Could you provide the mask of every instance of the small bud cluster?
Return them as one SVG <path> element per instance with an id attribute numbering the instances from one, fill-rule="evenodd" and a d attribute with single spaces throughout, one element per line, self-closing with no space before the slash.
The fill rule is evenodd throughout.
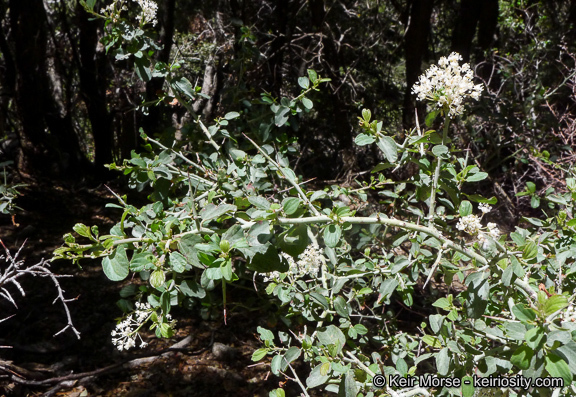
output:
<path id="1" fill-rule="evenodd" d="M 117 324 L 116 329 L 111 332 L 112 337 L 112 343 L 116 346 L 119 351 L 126 350 L 136 346 L 137 336 L 141 342 L 139 347 L 143 348 L 147 346 L 147 342 L 144 342 L 138 332 L 139 328 L 149 319 L 152 311 L 151 304 L 136 302 L 136 311 L 121 322 Z"/>
<path id="2" fill-rule="evenodd" d="M 484 229 L 480 221 L 481 217 L 471 214 L 461 218 L 457 223 L 456 228 L 469 234 L 477 237 L 480 243 L 486 243 L 490 237 L 490 239 L 497 240 L 501 234 L 497 224 L 491 222 L 487 224 L 486 230 Z M 486 204 L 480 204 L 478 208 L 479 208 L 483 215 L 491 211 L 492 207 Z"/>
<path id="3" fill-rule="evenodd" d="M 474 85 L 472 81 L 473 77 L 473 73 L 468 63 L 464 63 L 461 67 L 458 62 L 463 59 L 458 53 L 454 52 L 448 58 L 441 57 L 437 65 L 432 65 L 424 74 L 419 77 L 419 81 L 412 87 L 412 93 L 416 95 L 418 100 L 422 101 L 426 99 L 437 103 L 438 108 L 448 108 L 448 116 L 452 118 L 463 113 L 463 100 L 468 97 L 478 100 L 482 91 L 482 85 Z"/>
<path id="4" fill-rule="evenodd" d="M 318 246 L 314 244 L 308 246 L 304 252 L 298 256 L 298 260 L 297 262 L 289 255 L 285 253 L 280 254 L 289 262 L 289 269 L 287 272 L 291 278 L 296 279 L 309 275 L 313 277 L 316 277 L 322 263 L 322 254 Z M 272 280 L 278 281 L 281 276 L 281 272 L 275 271 L 264 275 L 264 282 L 274 281 Z"/>

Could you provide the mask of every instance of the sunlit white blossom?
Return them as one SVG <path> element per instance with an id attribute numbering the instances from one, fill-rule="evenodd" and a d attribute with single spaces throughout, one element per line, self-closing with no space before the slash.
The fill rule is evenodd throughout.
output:
<path id="1" fill-rule="evenodd" d="M 460 218 L 456 226 L 457 229 L 463 231 L 467 232 L 468 234 L 475 235 L 479 232 L 482 227 L 480 220 L 477 215 L 471 214 Z"/>
<path id="2" fill-rule="evenodd" d="M 478 208 L 481 212 L 485 214 L 490 212 L 492 209 L 493 208 L 489 205 L 484 203 L 480 203 L 478 207 Z"/>
<path id="3" fill-rule="evenodd" d="M 137 330 L 146 322 L 150 316 L 152 309 L 150 304 L 146 303 L 135 302 L 136 311 L 128 316 L 124 320 L 117 324 L 115 330 L 111 331 L 112 342 L 119 351 L 128 350 L 136 345 L 137 338 L 139 339 L 141 348 L 147 347 L 147 343 L 143 341 Z"/>
<path id="4" fill-rule="evenodd" d="M 144 24 L 150 23 L 153 26 L 155 26 L 157 22 L 156 16 L 158 9 L 158 5 L 154 1 L 150 0 L 132 0 L 138 3 L 142 9 L 142 13 L 137 16 L 137 19 Z"/>
<path id="5" fill-rule="evenodd" d="M 497 224 L 493 223 L 488 223 L 487 226 L 488 230 L 488 234 L 494 239 L 498 239 L 500 235 L 500 232 Z"/>
<path id="6" fill-rule="evenodd" d="M 416 95 L 418 100 L 422 101 L 427 99 L 437 103 L 438 107 L 448 109 L 448 116 L 452 118 L 463 113 L 463 101 L 468 97 L 478 100 L 482 91 L 482 85 L 473 85 L 473 73 L 468 63 L 464 63 L 461 67 L 458 62 L 463 59 L 458 53 L 454 52 L 448 57 L 441 57 L 437 65 L 432 65 L 424 74 L 419 77 L 419 81 L 412 87 L 412 93 Z"/>
<path id="7" fill-rule="evenodd" d="M 322 254 L 318 246 L 314 244 L 307 247 L 303 253 L 298 256 L 298 261 L 296 262 L 293 257 L 285 253 L 280 254 L 289 262 L 289 268 L 287 272 L 291 278 L 296 279 L 301 278 L 307 275 L 314 277 L 317 277 L 322 261 Z M 264 282 L 279 281 L 281 277 L 282 273 L 275 271 L 264 275 L 263 280 Z"/>

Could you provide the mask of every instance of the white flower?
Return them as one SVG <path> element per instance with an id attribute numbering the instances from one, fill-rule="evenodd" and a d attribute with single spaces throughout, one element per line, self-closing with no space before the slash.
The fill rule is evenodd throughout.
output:
<path id="1" fill-rule="evenodd" d="M 314 244 L 307 247 L 303 253 L 298 256 L 298 262 L 295 261 L 292 256 L 285 253 L 280 254 L 288 261 L 289 269 L 287 272 L 293 279 L 301 278 L 307 275 L 314 277 L 317 277 L 322 261 L 322 254 L 318 246 Z M 266 274 L 263 278 L 264 282 L 276 281 L 280 280 L 282 273 L 275 271 Z"/>
<path id="2" fill-rule="evenodd" d="M 111 332 L 113 346 L 114 344 L 119 351 L 128 350 L 136 345 L 136 338 L 139 338 L 141 342 L 140 347 L 142 348 L 148 345 L 142 339 L 138 332 L 139 328 L 149 319 L 152 309 L 151 304 L 145 303 L 135 302 L 136 310 L 133 314 L 128 315 L 125 320 L 122 321 L 116 325 L 116 329 Z"/>
<path id="3" fill-rule="evenodd" d="M 488 234 L 494 239 L 498 239 L 499 235 L 500 237 L 500 232 L 498 228 L 498 225 L 494 223 L 488 223 L 487 226 L 488 230 Z"/>
<path id="4" fill-rule="evenodd" d="M 154 1 L 150 0 L 134 0 L 132 1 L 137 2 L 142 9 L 142 13 L 136 18 L 144 24 L 151 23 L 154 27 L 157 23 L 156 14 L 158 9 L 158 5 Z"/>
<path id="5" fill-rule="evenodd" d="M 484 203 L 480 203 L 478 207 L 478 208 L 481 212 L 485 214 L 490 212 L 492 209 L 493 208 L 489 205 Z"/>
<path id="6" fill-rule="evenodd" d="M 475 235 L 479 232 L 482 227 L 480 220 L 476 215 L 471 214 L 459 219 L 459 220 L 456 226 L 457 229 L 463 231 L 467 232 L 468 234 Z"/>
<path id="7" fill-rule="evenodd" d="M 448 116 L 452 118 L 463 113 L 463 100 L 468 97 L 478 100 L 483 89 L 481 84 L 475 86 L 472 81 L 473 77 L 473 73 L 468 63 L 459 67 L 459 62 L 462 58 L 458 53 L 454 52 L 447 58 L 442 56 L 437 64 L 441 67 L 433 65 L 422 75 L 419 77 L 419 81 L 412 87 L 412 93 L 416 95 L 418 100 L 422 101 L 427 99 L 437 103 L 439 108 L 448 108 Z"/>

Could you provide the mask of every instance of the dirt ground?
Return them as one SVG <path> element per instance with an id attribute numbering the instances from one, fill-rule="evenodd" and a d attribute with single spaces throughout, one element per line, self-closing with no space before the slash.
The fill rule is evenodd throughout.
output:
<path id="1" fill-rule="evenodd" d="M 0 395 L 5 396 L 265 396 L 283 380 L 270 374 L 268 363 L 253 363 L 250 358 L 253 351 L 259 347 L 256 330 L 257 325 L 266 325 L 267 313 L 235 311 L 229 314 L 226 326 L 221 319 L 203 321 L 196 310 L 177 309 L 172 313 L 178 321 L 178 333 L 172 338 L 159 340 L 150 332 L 144 334 L 149 346 L 120 353 L 112 344 L 110 334 L 122 312 L 115 306 L 122 283 L 112 283 L 104 275 L 98 261 L 81 263 L 82 268 L 61 260 L 50 265 L 54 273 L 74 276 L 59 279 L 67 299 L 74 299 L 69 304 L 72 320 L 81 334 L 80 340 L 69 330 L 54 337 L 66 324 L 66 318 L 61 302 L 52 303 L 57 294 L 50 279 L 27 276 L 21 279 L 26 295 L 22 297 L 13 285 L 6 286 L 15 299 L 18 307 L 0 298 L 0 319 L 13 316 L 0 324 Z M 21 189 L 22 196 L 16 202 L 21 208 L 13 220 L 8 216 L 0 215 L 0 240 L 14 253 L 26 241 L 20 255 L 29 264 L 50 258 L 53 250 L 61 245 L 63 233 L 71 232 L 74 224 L 79 222 L 99 226 L 101 233 L 113 225 L 117 210 L 105 208 L 105 203 L 116 201 L 104 185 L 90 187 L 27 181 L 31 185 Z M 282 385 L 289 396 L 299 394 L 292 381 Z M 159 354 L 179 342 L 179 350 Z M 7 264 L 0 260 L 0 270 L 4 270 Z M 111 188 L 119 192 L 119 183 Z M 129 199 L 135 193 L 127 191 Z"/>

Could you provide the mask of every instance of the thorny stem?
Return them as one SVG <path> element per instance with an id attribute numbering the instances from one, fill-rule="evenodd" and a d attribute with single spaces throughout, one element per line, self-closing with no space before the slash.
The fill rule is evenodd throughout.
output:
<path id="1" fill-rule="evenodd" d="M 429 209 L 428 222 L 429 226 L 433 224 L 436 196 L 436 191 L 438 187 L 439 176 L 442 163 L 441 157 L 438 157 L 433 182 L 430 198 L 430 204 Z M 450 123 L 450 117 L 446 116 L 444 125 L 442 141 L 442 145 L 445 144 Z M 445 108 L 445 114 L 447 111 Z"/>
<path id="2" fill-rule="evenodd" d="M 301 388 L 303 392 L 303 394 L 307 397 L 309 397 L 309 395 L 306 388 L 302 383 L 298 376 L 293 367 L 289 364 L 289 368 L 290 368 L 294 376 L 296 381 Z"/>
<path id="3" fill-rule="evenodd" d="M 311 211 L 313 213 L 317 216 L 321 215 L 319 211 L 313 206 L 306 195 L 302 190 L 298 183 L 291 178 L 285 174 L 281 166 L 275 161 L 261 148 L 251 139 L 247 135 L 243 134 L 246 139 L 251 142 L 264 157 L 275 166 L 278 170 L 286 179 L 296 190 L 304 202 L 308 207 Z"/>

